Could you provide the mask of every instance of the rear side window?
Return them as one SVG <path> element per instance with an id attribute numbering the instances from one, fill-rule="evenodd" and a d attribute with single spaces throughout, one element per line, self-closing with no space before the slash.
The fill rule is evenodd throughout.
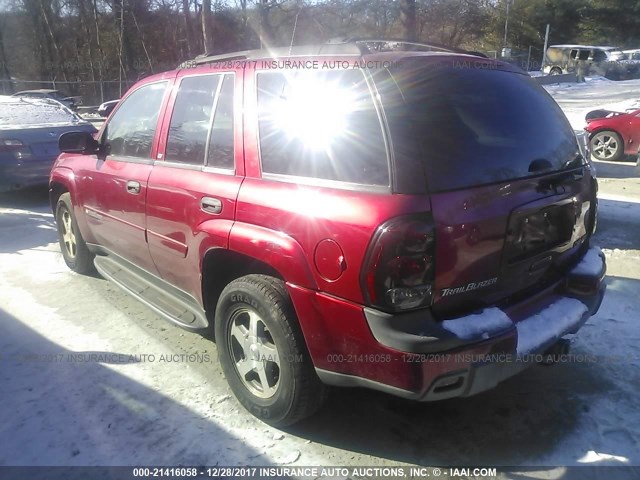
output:
<path id="1" fill-rule="evenodd" d="M 232 169 L 234 165 L 234 149 L 233 106 L 234 77 L 230 74 L 201 75 L 183 78 L 176 98 L 170 123 L 165 156 L 165 161 L 197 165 L 203 165 L 207 158 L 207 165 L 219 168 Z"/>
<path id="2" fill-rule="evenodd" d="M 165 157 L 166 161 L 200 165 L 204 163 L 206 144 L 214 104 L 214 100 L 220 79 L 220 75 L 201 75 L 203 76 L 186 77 L 182 79 L 175 102 L 169 129 Z"/>
<path id="3" fill-rule="evenodd" d="M 215 115 L 214 115 L 207 155 L 207 165 L 218 168 L 230 169 L 234 169 L 234 75 L 225 75 L 216 104 Z"/>
<path id="4" fill-rule="evenodd" d="M 442 191 L 512 180 L 581 165 L 582 160 L 574 133 L 560 108 L 548 94 L 528 76 L 500 70 L 493 65 L 478 64 L 474 69 L 452 64 L 425 66 L 410 65 L 390 71 L 403 93 L 402 101 L 392 105 L 385 105 L 389 118 L 408 120 L 403 137 L 404 141 L 417 141 L 416 149 L 422 157 L 427 183 L 431 191 Z"/>
<path id="5" fill-rule="evenodd" d="M 166 89 L 167 82 L 158 82 L 141 87 L 125 98 L 107 125 L 103 139 L 108 155 L 141 158 L 148 159 L 151 155 L 151 150 L 163 97 Z"/>
<path id="6" fill-rule="evenodd" d="M 262 169 L 264 173 L 287 175 L 368 185 L 389 186 L 387 153 L 380 121 L 368 84 L 360 70 L 332 70 L 289 73 L 258 73 L 259 134 Z"/>

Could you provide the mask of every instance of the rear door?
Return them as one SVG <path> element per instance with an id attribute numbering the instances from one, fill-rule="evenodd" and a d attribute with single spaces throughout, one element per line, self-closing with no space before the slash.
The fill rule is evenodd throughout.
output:
<path id="1" fill-rule="evenodd" d="M 209 248 L 227 248 L 228 236 L 235 217 L 236 200 L 244 172 L 242 139 L 241 90 L 236 84 L 241 85 L 242 70 L 211 73 L 212 68 L 206 67 L 206 74 L 190 71 L 179 78 L 177 91 L 171 101 L 163 122 L 163 140 L 158 152 L 158 157 L 150 177 L 147 198 L 147 223 L 149 248 L 154 262 L 161 276 L 167 281 L 201 301 L 201 277 L 195 273 L 200 271 L 200 261 Z"/>
<path id="2" fill-rule="evenodd" d="M 104 154 L 97 157 L 94 163 L 81 173 L 85 198 L 84 208 L 90 228 L 97 242 L 110 252 L 128 260 L 152 273 L 156 271 L 147 247 L 145 217 L 147 183 L 153 164 L 152 156 L 158 121 L 169 82 L 165 80 L 141 86 L 126 97 L 103 129 L 101 140 L 104 147 Z"/>
<path id="3" fill-rule="evenodd" d="M 437 227 L 436 286 L 434 312 L 445 318 L 501 302 L 508 303 L 550 284 L 561 276 L 587 238 L 589 211 L 594 200 L 590 171 L 580 153 L 574 133 L 561 110 L 549 95 L 528 76 L 506 70 L 498 64 L 476 59 L 460 63 L 442 63 L 423 68 L 406 61 L 394 74 L 402 88 L 416 138 L 420 144 L 425 177 L 431 195 L 432 213 Z"/>

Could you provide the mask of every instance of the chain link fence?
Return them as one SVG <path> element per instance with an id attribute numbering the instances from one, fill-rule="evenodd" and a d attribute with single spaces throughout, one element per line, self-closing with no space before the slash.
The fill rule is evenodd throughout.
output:
<path id="1" fill-rule="evenodd" d="M 97 106 L 103 102 L 120 98 L 135 82 L 126 80 L 84 81 L 29 80 L 13 78 L 9 80 L 5 79 L 0 79 L 0 94 L 7 95 L 26 90 L 47 89 L 59 90 L 67 96 L 82 97 L 82 107 L 86 107 Z"/>

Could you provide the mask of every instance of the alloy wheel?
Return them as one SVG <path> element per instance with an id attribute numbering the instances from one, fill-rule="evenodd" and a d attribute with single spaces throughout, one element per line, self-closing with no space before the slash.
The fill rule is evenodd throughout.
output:
<path id="1" fill-rule="evenodd" d="M 615 156 L 619 148 L 618 140 L 611 135 L 605 133 L 597 135 L 594 139 L 593 144 L 593 150 L 597 157 L 607 160 Z"/>
<path id="2" fill-rule="evenodd" d="M 66 250 L 68 254 L 71 258 L 75 258 L 77 253 L 77 242 L 71 214 L 67 209 L 64 209 L 61 216 L 62 222 L 62 237 Z"/>
<path id="3" fill-rule="evenodd" d="M 228 344 L 230 352 L 237 374 L 247 389 L 259 398 L 267 399 L 275 395 L 279 384 L 280 370 L 280 360 L 277 349 L 272 336 L 263 320 L 255 311 L 243 308 L 237 311 L 230 320 L 228 331 Z"/>

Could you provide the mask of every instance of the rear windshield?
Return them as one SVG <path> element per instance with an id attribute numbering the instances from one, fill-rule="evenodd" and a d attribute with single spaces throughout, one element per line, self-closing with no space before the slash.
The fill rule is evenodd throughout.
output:
<path id="1" fill-rule="evenodd" d="M 413 151 L 422 158 L 427 182 L 431 191 L 450 190 L 517 179 L 581 165 L 582 160 L 573 130 L 555 101 L 531 78 L 522 74 L 499 70 L 492 64 L 471 64 L 470 68 L 452 64 L 419 66 L 400 63 L 391 73 L 395 90 L 399 87 L 402 95 L 387 95 L 383 100 L 390 122 L 397 118 L 404 126 L 401 141 L 414 143 Z"/>
<path id="2" fill-rule="evenodd" d="M 61 106 L 54 105 L 31 104 L 26 100 L 18 103 L 4 103 L 0 104 L 0 126 L 8 127 L 17 126 L 61 125 L 65 124 L 80 123 L 82 122 L 79 118 L 67 109 Z"/>

